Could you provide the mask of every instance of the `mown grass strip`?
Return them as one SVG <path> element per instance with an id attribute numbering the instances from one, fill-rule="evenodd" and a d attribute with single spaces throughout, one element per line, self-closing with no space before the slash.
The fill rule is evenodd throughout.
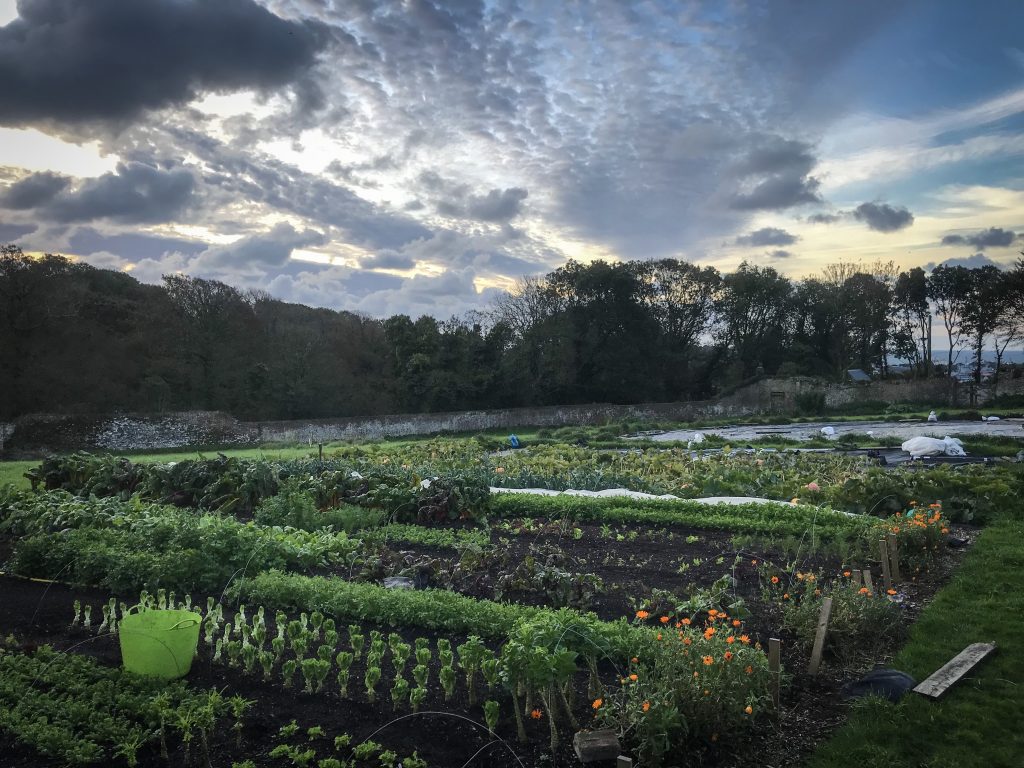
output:
<path id="1" fill-rule="evenodd" d="M 681 525 L 746 533 L 800 535 L 813 526 L 818 536 L 869 529 L 879 524 L 878 519 L 865 516 L 851 516 L 829 509 L 780 503 L 764 504 L 753 503 L 740 505 L 706 504 L 688 500 L 646 500 L 573 496 L 544 496 L 525 494 L 502 493 L 493 495 L 491 502 L 492 513 L 500 517 L 568 518 L 587 522 L 668 525 Z"/>
<path id="2" fill-rule="evenodd" d="M 1024 653 L 1020 644 L 1024 633 L 1024 523 L 1005 521 L 987 527 L 950 585 L 941 591 L 912 629 L 910 641 L 892 665 L 922 681 L 972 642 L 994 641 L 999 650 L 938 702 L 912 694 L 896 705 L 873 699 L 855 706 L 848 723 L 808 761 L 810 768 L 859 768 L 985 766 L 1008 768 L 1024 764 L 1024 730 L 1013 726 L 1024 707 Z"/>

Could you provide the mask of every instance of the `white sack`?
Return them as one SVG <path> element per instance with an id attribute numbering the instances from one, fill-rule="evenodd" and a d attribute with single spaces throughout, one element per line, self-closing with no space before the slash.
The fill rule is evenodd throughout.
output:
<path id="1" fill-rule="evenodd" d="M 943 439 L 918 436 L 905 441 L 901 446 L 902 450 L 911 454 L 913 458 L 935 455 L 962 456 L 967 455 L 962 446 L 962 442 L 958 439 L 947 436 Z"/>

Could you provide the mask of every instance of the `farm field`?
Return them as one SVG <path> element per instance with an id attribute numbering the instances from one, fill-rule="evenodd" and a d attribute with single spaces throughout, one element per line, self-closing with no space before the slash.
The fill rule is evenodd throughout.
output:
<path id="1" fill-rule="evenodd" d="M 867 456 L 728 449 L 700 455 L 678 446 L 608 448 L 560 443 L 555 435 L 538 435 L 536 443 L 512 452 L 489 436 L 330 446 L 321 461 L 304 448 L 210 458 L 65 456 L 26 465 L 32 482 L 0 490 L 1 635 L 0 748 L 14 766 L 69 764 L 267 766 L 578 765 L 572 738 L 579 730 L 611 729 L 637 765 L 801 765 L 848 716 L 842 685 L 894 657 L 935 595 L 974 554 L 973 541 L 1019 518 L 1024 471 L 1008 459 L 987 466 L 882 468 Z M 197 657 L 184 681 L 164 686 L 120 671 L 119 625 L 133 609 L 147 612 L 181 606 L 201 615 Z M 618 488 L 676 499 L 492 493 L 495 488 L 599 491 Z M 833 606 L 820 671 L 807 670 L 824 600 Z M 118 693 L 101 717 L 88 717 L 99 690 Z M 757 497 L 774 503 L 705 503 L 706 497 Z M 769 640 L 781 640 L 781 673 L 770 664 Z M 933 659 L 913 658 L 913 674 L 926 675 Z M 897 546 L 883 568 L 879 539 Z"/>

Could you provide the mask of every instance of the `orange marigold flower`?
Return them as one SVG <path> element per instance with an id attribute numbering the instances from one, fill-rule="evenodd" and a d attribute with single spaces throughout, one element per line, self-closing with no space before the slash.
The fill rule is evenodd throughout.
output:
<path id="1" fill-rule="evenodd" d="M 601 707 L 603 703 L 603 699 L 602 698 L 598 698 L 594 700 L 592 704 L 592 708 L 596 710 L 601 708 Z"/>
<path id="2" fill-rule="evenodd" d="M 532 719 L 539 720 L 543 715 L 542 709 L 536 708 L 531 711 L 530 715 Z"/>
<path id="3" fill-rule="evenodd" d="M 633 673 L 629 675 L 629 679 L 634 682 L 638 680 L 638 675 L 635 673 Z"/>
<path id="4" fill-rule="evenodd" d="M 851 571 L 847 570 L 846 570 L 844 571 L 843 572 L 843 576 L 849 578 L 851 575 Z"/>
<path id="5" fill-rule="evenodd" d="M 949 529 L 945 527 L 944 526 L 941 530 L 942 535 L 943 534 L 947 534 L 949 533 Z"/>
<path id="6" fill-rule="evenodd" d="M 751 715 L 753 713 L 753 709 L 751 705 L 747 705 L 744 710 L 744 711 L 747 715 Z"/>
<path id="7" fill-rule="evenodd" d="M 887 594 L 891 596 L 893 596 L 897 594 L 897 590 L 891 588 L 887 590 Z"/>
<path id="8" fill-rule="evenodd" d="M 640 610 L 635 613 L 636 618 L 641 620 L 645 620 L 649 617 L 650 613 L 644 610 Z"/>
<path id="9" fill-rule="evenodd" d="M 668 616 L 663 616 L 658 620 L 663 624 L 667 624 L 670 620 Z"/>
<path id="10" fill-rule="evenodd" d="M 725 651 L 724 657 L 725 661 L 731 661 L 734 655 L 731 651 L 727 651 L 726 653 Z"/>
<path id="11" fill-rule="evenodd" d="M 737 628 L 741 626 L 741 621 L 735 618 L 732 622 L 732 626 Z"/>
<path id="12" fill-rule="evenodd" d="M 771 579 L 771 583 L 774 584 L 778 584 L 779 582 L 779 577 L 777 576 L 772 576 Z"/>
<path id="13" fill-rule="evenodd" d="M 861 587 L 859 590 L 859 594 L 861 594 L 865 595 L 869 594 L 869 589 L 866 587 Z"/>
<path id="14" fill-rule="evenodd" d="M 683 640 L 684 645 L 688 646 L 692 644 L 692 639 L 689 637 L 684 637 Z"/>
<path id="15" fill-rule="evenodd" d="M 713 608 L 708 611 L 708 613 L 710 617 L 714 617 L 718 615 L 719 611 Z"/>
<path id="16" fill-rule="evenodd" d="M 784 593 L 783 596 L 782 596 L 784 600 L 789 599 L 789 593 Z"/>
<path id="17" fill-rule="evenodd" d="M 740 642 L 743 644 L 748 644 L 750 643 L 750 639 L 748 635 L 744 634 L 739 637 Z"/>
<path id="18" fill-rule="evenodd" d="M 662 634 L 661 632 L 657 633 L 656 638 L 659 641 L 663 639 Z"/>
<path id="19" fill-rule="evenodd" d="M 632 663 L 638 663 L 638 657 L 632 657 L 631 660 Z"/>
<path id="20" fill-rule="evenodd" d="M 691 624 L 691 620 L 688 618 L 684 618 L 683 620 L 682 618 L 682 623 L 684 626 L 688 626 Z"/>
<path id="21" fill-rule="evenodd" d="M 730 645 L 734 643 L 736 638 L 734 636 L 730 636 L 726 638 L 726 640 L 727 644 L 731 644 Z"/>
<path id="22" fill-rule="evenodd" d="M 642 709 L 645 713 L 649 710 L 651 705 L 649 701 L 644 701 L 642 705 Z"/>
<path id="23" fill-rule="evenodd" d="M 713 656 L 707 655 L 702 658 L 703 663 L 708 666 L 712 665 L 714 662 Z"/>

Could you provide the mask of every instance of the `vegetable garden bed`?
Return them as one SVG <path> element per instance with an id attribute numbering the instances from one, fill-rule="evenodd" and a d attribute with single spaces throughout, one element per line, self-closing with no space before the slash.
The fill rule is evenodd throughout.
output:
<path id="1" fill-rule="evenodd" d="M 628 468 L 634 490 L 704 491 L 713 485 L 806 496 L 799 505 L 735 507 L 612 499 L 488 496 L 488 484 L 509 483 L 511 471 L 468 446 L 427 446 L 406 458 L 368 453 L 322 461 L 279 464 L 225 460 L 159 469 L 82 456 L 46 464 L 35 476 L 40 486 L 66 490 L 0 494 L 0 556 L 9 572 L 54 583 L 2 576 L 0 635 L 12 635 L 0 657 L 50 655 L 44 644 L 113 669 L 120 660 L 111 627 L 146 589 L 152 601 L 190 602 L 205 614 L 199 654 L 187 685 L 253 701 L 235 718 L 225 704 L 209 729 L 168 730 L 170 764 L 261 766 L 416 765 L 574 765 L 570 738 L 577 728 L 611 727 L 640 765 L 674 765 L 681 757 L 717 767 L 762 762 L 792 766 L 844 716 L 836 692 L 843 681 L 893 654 L 921 606 L 946 579 L 964 550 L 945 547 L 950 536 L 972 536 L 947 519 L 928 485 L 969 488 L 971 475 L 890 475 L 886 485 L 923 497 L 891 519 L 843 514 L 828 508 L 854 485 L 880 482 L 863 461 L 803 465 L 788 458 L 724 457 L 689 465 L 677 454 L 655 451 L 590 482 L 620 484 Z M 47 749 L 17 722 L 0 720 L 1 742 L 18 765 L 45 764 Z M 834 600 L 833 626 L 822 672 L 813 678 L 805 672 L 819 606 L 826 596 Z M 898 540 L 902 578 L 887 593 L 878 559 L 878 536 Z M 139 764 L 162 766 L 161 727 L 141 714 Z M 782 638 L 781 708 L 773 709 L 768 638 Z M 130 763 L 122 744 L 100 745 L 103 762 Z M 557 465 L 546 476 L 549 488 L 580 480 Z M 386 589 L 381 580 L 407 576 L 415 589 Z M 864 588 L 851 577 L 865 568 L 874 574 L 873 588 Z M 994 492 L 1007 492 L 1020 477 L 1003 473 Z M 518 475 L 536 480 L 540 467 L 523 465 Z M 89 628 L 77 607 L 91 606 Z"/>

